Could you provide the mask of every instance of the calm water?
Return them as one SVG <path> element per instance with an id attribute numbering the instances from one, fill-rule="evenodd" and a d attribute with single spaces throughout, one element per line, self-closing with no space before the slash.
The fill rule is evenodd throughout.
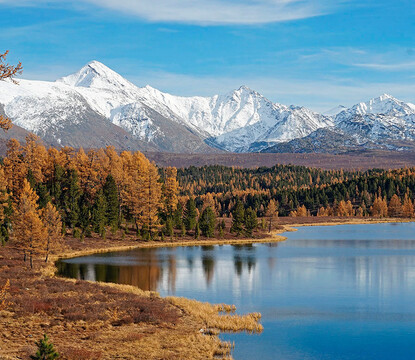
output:
<path id="1" fill-rule="evenodd" d="M 328 227 L 303 227 L 297 232 L 287 234 L 288 239 L 285 243 L 259 244 L 244 246 L 218 246 L 145 249 L 76 258 L 63 261 L 59 266 L 62 275 L 78 278 L 132 284 L 146 290 L 157 290 L 162 295 L 178 295 L 205 301 L 235 304 L 240 313 L 258 311 L 263 315 L 262 322 L 265 329 L 261 335 L 224 334 L 223 339 L 235 341 L 234 359 L 415 359 L 415 224 L 376 224 L 372 225 L 348 225 Z"/>

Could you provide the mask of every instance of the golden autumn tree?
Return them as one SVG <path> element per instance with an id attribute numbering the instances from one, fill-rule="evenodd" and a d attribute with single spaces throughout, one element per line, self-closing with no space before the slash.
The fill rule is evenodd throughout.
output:
<path id="1" fill-rule="evenodd" d="M 5 176 L 7 180 L 7 187 L 11 192 L 14 198 L 18 197 L 23 187 L 23 181 L 27 175 L 27 167 L 23 159 L 23 154 L 22 147 L 17 139 L 12 139 L 7 142 L 7 149 L 6 156 L 3 161 L 4 169 Z"/>
<path id="2" fill-rule="evenodd" d="M 387 199 L 384 199 L 379 196 L 380 197 L 376 197 L 371 208 L 371 213 L 373 217 L 380 217 L 380 218 L 389 216 L 388 215 L 388 206 L 386 200 Z"/>
<path id="3" fill-rule="evenodd" d="M 176 209 L 178 201 L 177 195 L 178 195 L 177 169 L 174 167 L 169 167 L 165 169 L 165 177 L 163 189 L 164 209 L 167 215 L 171 217 Z"/>
<path id="4" fill-rule="evenodd" d="M 47 151 L 40 138 L 32 133 L 26 136 L 26 141 L 22 148 L 24 158 L 24 162 L 28 171 L 30 170 L 36 183 L 43 182 L 44 178 L 44 171 L 46 168 L 48 157 Z"/>
<path id="5" fill-rule="evenodd" d="M 18 83 L 13 79 L 17 74 L 21 74 L 23 69 L 22 65 L 20 62 L 16 65 L 11 65 L 6 62 L 6 58 L 9 51 L 5 51 L 7 52 L 0 54 L 0 81 L 8 79 L 15 83 Z M 12 128 L 12 124 L 11 120 L 4 116 L 0 114 L 0 128 L 6 131 Z"/>
<path id="6" fill-rule="evenodd" d="M 25 261 L 27 253 L 29 256 L 31 269 L 33 267 L 33 256 L 44 252 L 46 235 L 46 230 L 41 219 L 40 212 L 37 204 L 38 196 L 31 187 L 28 181 L 24 179 L 22 192 L 17 200 L 12 220 L 12 240 L 17 247 L 23 250 L 24 254 Z"/>
<path id="7" fill-rule="evenodd" d="M 161 205 L 161 184 L 159 181 L 159 176 L 158 171 L 155 165 L 150 162 L 146 168 L 143 185 L 143 189 L 145 202 L 144 203 L 142 215 L 141 222 L 143 229 L 147 229 L 151 238 L 153 235 L 154 231 L 159 229 L 160 225 L 159 224 L 158 212 Z"/>
<path id="8" fill-rule="evenodd" d="M 149 162 L 140 152 L 133 153 L 125 151 L 121 153 L 122 168 L 123 174 L 120 195 L 123 208 L 133 220 L 137 231 L 138 232 L 145 202 L 146 201 L 143 187 Z"/>
<path id="9" fill-rule="evenodd" d="M 388 206 L 388 215 L 392 217 L 401 217 L 403 213 L 403 210 L 401 201 L 397 195 L 395 194 L 394 194 L 391 199 Z"/>
<path id="10" fill-rule="evenodd" d="M 266 214 L 265 214 L 268 219 L 268 231 L 271 232 L 272 226 L 273 221 L 278 217 L 278 202 L 272 199 L 269 202 L 266 212 Z"/>
<path id="11" fill-rule="evenodd" d="M 7 182 L 3 168 L 4 167 L 0 167 L 0 223 L 1 225 L 4 221 L 6 217 L 5 211 L 6 209 L 9 205 L 9 199 L 10 195 L 7 191 Z"/>
<path id="12" fill-rule="evenodd" d="M 62 224 L 61 217 L 59 213 L 55 207 L 49 202 L 43 210 L 42 213 L 42 217 L 43 223 L 46 229 L 47 238 L 46 239 L 46 245 L 45 249 L 46 255 L 45 262 L 47 262 L 49 254 L 52 249 L 57 249 L 61 247 L 63 238 L 62 233 Z"/>
<path id="13" fill-rule="evenodd" d="M 404 198 L 402 210 L 403 214 L 404 217 L 409 218 L 413 218 L 414 216 L 414 206 L 412 201 L 409 197 L 408 194 L 405 194 L 405 198 Z"/>

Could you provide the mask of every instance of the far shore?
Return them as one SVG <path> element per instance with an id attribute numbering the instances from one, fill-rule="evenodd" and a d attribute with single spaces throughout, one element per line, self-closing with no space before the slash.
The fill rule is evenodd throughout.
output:
<path id="1" fill-rule="evenodd" d="M 64 253 L 57 255 L 51 256 L 52 263 L 60 259 L 64 259 L 95 254 L 111 252 L 125 251 L 143 248 L 175 247 L 196 246 L 231 245 L 243 245 L 257 243 L 281 242 L 287 240 L 287 236 L 281 235 L 290 232 L 298 231 L 297 227 L 318 226 L 356 225 L 364 224 L 399 223 L 407 223 L 414 222 L 415 219 L 389 218 L 343 218 L 337 218 L 333 221 L 315 222 L 305 222 L 304 219 L 316 219 L 310 217 L 302 218 L 303 221 L 279 225 L 279 229 L 274 230 L 266 236 L 261 238 L 250 238 L 228 239 L 212 238 L 199 240 L 193 239 L 186 239 L 178 241 L 140 241 L 136 244 L 131 244 L 130 240 L 128 245 L 122 245 L 116 244 L 112 246 L 100 247 L 90 247 L 80 250 L 67 249 Z"/>

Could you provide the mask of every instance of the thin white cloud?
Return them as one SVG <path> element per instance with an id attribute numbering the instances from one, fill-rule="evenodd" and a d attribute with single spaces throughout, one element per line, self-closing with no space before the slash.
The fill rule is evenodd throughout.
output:
<path id="1" fill-rule="evenodd" d="M 384 71 L 397 71 L 414 70 L 415 68 L 415 62 L 409 62 L 405 63 L 392 63 L 388 64 L 382 63 L 361 63 L 353 64 L 354 66 L 359 67 L 375 70 Z"/>
<path id="2" fill-rule="evenodd" d="M 134 15 L 151 22 L 169 22 L 204 25 L 223 25 L 242 24 L 246 25 L 270 23 L 309 18 L 332 13 L 344 4 L 348 3 L 352 0 L 156 0 L 86 0 L 66 1 L 58 0 L 0 0 L 0 4 L 6 4 L 14 6 L 48 6 L 52 4 L 56 6 L 65 6 L 86 3 L 124 13 L 128 15 Z"/>

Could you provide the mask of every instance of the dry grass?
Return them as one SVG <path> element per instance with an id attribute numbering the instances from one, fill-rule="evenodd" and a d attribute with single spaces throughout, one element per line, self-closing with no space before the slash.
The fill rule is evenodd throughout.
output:
<path id="1" fill-rule="evenodd" d="M 231 332 L 236 332 L 245 331 L 253 333 L 259 333 L 263 331 L 263 327 L 259 322 L 261 315 L 260 313 L 253 313 L 242 315 L 235 314 L 236 308 L 233 306 L 222 304 L 218 304 L 202 303 L 198 301 L 185 298 L 173 297 L 169 297 L 166 299 L 187 313 L 200 320 L 204 326 L 201 330 L 202 332 L 207 333 L 217 334 L 216 330 Z"/>

